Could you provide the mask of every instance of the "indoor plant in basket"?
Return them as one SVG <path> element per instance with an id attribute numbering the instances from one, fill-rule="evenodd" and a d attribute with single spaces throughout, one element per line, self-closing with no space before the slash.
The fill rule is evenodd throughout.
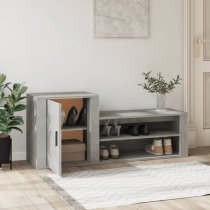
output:
<path id="1" fill-rule="evenodd" d="M 178 74 L 175 79 L 173 78 L 168 82 L 167 83 L 160 72 L 157 75 L 157 77 L 152 77 L 151 75 L 151 71 L 149 72 L 143 73 L 143 74 L 145 81 L 143 84 L 138 84 L 143 87 L 143 89 L 147 90 L 151 93 L 156 93 L 157 95 L 157 110 L 165 110 L 166 106 L 166 94 L 171 92 L 175 89 L 176 85 L 179 85 L 181 80 L 180 76 Z"/>
<path id="2" fill-rule="evenodd" d="M 26 105 L 22 101 L 26 98 L 22 96 L 25 92 L 26 92 L 27 88 L 23 83 L 17 83 L 11 84 L 10 82 L 6 82 L 6 75 L 2 74 L 0 74 L 0 167 L 2 163 L 10 163 L 10 169 L 12 166 L 12 160 L 11 156 L 12 152 L 12 147 L 11 149 L 12 144 L 10 134 L 12 130 L 16 130 L 21 132 L 23 131 L 19 128 L 24 122 L 22 116 L 15 115 L 17 114 L 15 113 L 26 109 Z"/>

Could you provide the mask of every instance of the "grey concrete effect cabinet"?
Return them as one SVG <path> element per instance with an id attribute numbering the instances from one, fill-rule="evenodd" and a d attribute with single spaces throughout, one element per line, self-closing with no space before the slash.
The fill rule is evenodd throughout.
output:
<path id="1" fill-rule="evenodd" d="M 63 93 L 27 93 L 27 159 L 36 169 L 41 169 L 49 167 L 58 174 L 62 174 L 62 167 L 98 164 L 120 162 L 142 160 L 165 158 L 182 157 L 188 156 L 187 127 L 187 113 L 185 112 L 169 109 L 164 111 L 150 110 L 135 110 L 103 111 L 99 112 L 99 98 L 96 94 L 85 92 L 65 92 Z M 54 99 L 76 99 L 80 98 L 87 99 L 87 116 L 88 121 L 87 126 L 85 129 L 86 139 L 86 161 L 81 161 L 62 162 L 60 154 L 62 141 L 61 134 L 64 128 L 60 127 L 61 106 Z M 109 121 L 110 126 L 117 120 L 120 125 L 132 123 L 147 124 L 151 130 L 150 135 L 146 136 L 142 135 L 138 136 L 133 136 L 121 134 L 120 136 L 100 136 L 100 125 L 103 125 Z M 145 145 L 150 144 L 156 138 L 163 138 L 165 137 L 171 137 L 173 142 L 174 153 L 171 155 L 156 156 L 145 152 L 144 149 Z M 100 145 L 106 145 L 108 148 L 111 144 L 115 144 L 119 146 L 120 150 L 120 159 L 99 160 Z M 55 126 L 58 133 L 59 147 L 54 148 L 55 136 L 55 129 L 50 129 Z"/>
<path id="2" fill-rule="evenodd" d="M 98 95 L 92 93 L 84 92 L 61 92 L 59 93 L 31 93 L 27 94 L 27 155 L 27 161 L 32 164 L 35 168 L 40 169 L 47 168 L 47 135 L 48 131 L 47 124 L 48 106 L 48 102 L 50 99 L 57 98 L 57 99 L 62 98 L 70 99 L 73 98 L 83 98 L 88 99 L 87 105 L 88 115 L 87 138 L 87 162 L 92 163 L 99 162 L 99 116 L 99 99 Z"/>

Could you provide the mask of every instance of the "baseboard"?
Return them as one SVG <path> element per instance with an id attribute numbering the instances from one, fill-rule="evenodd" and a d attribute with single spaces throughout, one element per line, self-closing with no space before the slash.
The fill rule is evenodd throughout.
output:
<path id="1" fill-rule="evenodd" d="M 13 161 L 24 160 L 26 160 L 26 152 L 13 152 L 12 157 Z"/>
<path id="2" fill-rule="evenodd" d="M 188 138 L 189 148 L 196 148 L 197 147 L 196 138 L 196 130 L 195 126 L 191 125 L 189 125 L 188 128 Z"/>

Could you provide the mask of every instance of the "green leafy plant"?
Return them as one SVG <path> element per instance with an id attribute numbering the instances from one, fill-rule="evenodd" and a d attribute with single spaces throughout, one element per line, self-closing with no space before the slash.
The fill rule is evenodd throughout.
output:
<path id="1" fill-rule="evenodd" d="M 22 96 L 27 90 L 27 87 L 22 83 L 17 83 L 11 84 L 10 82 L 6 82 L 6 75 L 2 74 L 0 74 L 0 133 L 3 134 L 8 134 L 13 130 L 17 130 L 21 132 L 20 126 L 25 123 L 24 122 L 22 116 L 16 116 L 16 114 L 15 113 L 26 109 L 26 104 L 22 101 L 26 98 Z"/>
<path id="2" fill-rule="evenodd" d="M 156 78 L 151 76 L 151 70 L 150 72 L 144 73 L 143 74 L 145 81 L 145 83 L 141 84 L 137 84 L 143 87 L 143 89 L 147 90 L 151 93 L 155 93 L 164 94 L 169 93 L 173 91 L 174 88 L 175 90 L 176 85 L 182 84 L 179 82 L 182 80 L 178 74 L 177 77 L 168 82 L 166 82 L 161 73 L 158 73 Z"/>

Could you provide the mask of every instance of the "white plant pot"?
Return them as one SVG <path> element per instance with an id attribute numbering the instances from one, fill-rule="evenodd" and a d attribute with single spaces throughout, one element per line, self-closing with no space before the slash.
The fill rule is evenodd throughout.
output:
<path id="1" fill-rule="evenodd" d="M 166 94 L 161 94 L 157 93 L 157 111 L 161 111 L 166 110 Z"/>

